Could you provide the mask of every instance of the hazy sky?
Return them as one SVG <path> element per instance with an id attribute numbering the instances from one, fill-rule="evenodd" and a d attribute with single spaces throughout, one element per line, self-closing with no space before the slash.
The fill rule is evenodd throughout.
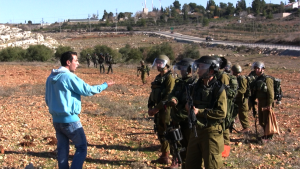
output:
<path id="1" fill-rule="evenodd" d="M 97 14 L 97 10 L 100 18 L 102 18 L 103 12 L 105 10 L 108 12 L 112 12 L 115 14 L 117 9 L 118 13 L 121 12 L 131 12 L 134 14 L 138 11 L 142 11 L 142 6 L 145 2 L 145 0 L 78 0 L 13 0 L 0 0 L 0 23 L 24 23 L 30 20 L 34 23 L 40 23 L 43 19 L 44 23 L 53 23 L 57 21 L 61 21 L 65 19 L 81 19 L 88 18 L 88 15 Z M 182 7 L 184 3 L 188 3 L 192 2 L 197 4 L 206 7 L 207 1 L 205 0 L 192 1 L 190 0 L 179 0 Z M 161 0 L 162 7 L 166 7 L 172 5 L 175 0 Z M 226 3 L 229 2 L 236 4 L 237 0 L 215 0 L 215 3 L 219 5 L 220 2 Z M 160 5 L 160 0 L 153 0 L 153 6 L 159 9 Z M 147 7 L 151 12 L 152 8 L 152 0 L 147 0 L 146 3 Z M 271 0 L 273 1 L 264 0 L 268 3 L 279 4 L 281 0 Z M 247 7 L 253 0 L 246 0 Z"/>

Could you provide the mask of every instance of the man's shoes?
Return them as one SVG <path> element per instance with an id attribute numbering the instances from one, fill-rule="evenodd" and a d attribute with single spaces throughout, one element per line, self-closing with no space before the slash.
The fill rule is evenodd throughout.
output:
<path id="1" fill-rule="evenodd" d="M 250 129 L 249 128 L 245 128 L 242 130 L 238 132 L 241 133 L 249 133 L 250 131 Z"/>
<path id="2" fill-rule="evenodd" d="M 163 153 L 158 159 L 154 160 L 151 161 L 151 163 L 165 164 L 169 164 L 168 153 Z"/>

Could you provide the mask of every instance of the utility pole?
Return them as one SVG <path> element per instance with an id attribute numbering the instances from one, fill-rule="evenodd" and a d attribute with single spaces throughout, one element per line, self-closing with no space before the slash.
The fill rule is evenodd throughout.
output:
<path id="1" fill-rule="evenodd" d="M 90 14 L 88 14 L 89 24 L 90 28 L 90 32 L 91 34 L 91 29 L 90 18 Z"/>
<path id="2" fill-rule="evenodd" d="M 117 7 L 116 10 L 116 20 L 117 18 L 116 27 L 116 31 L 117 33 L 117 28 L 118 18 Z"/>

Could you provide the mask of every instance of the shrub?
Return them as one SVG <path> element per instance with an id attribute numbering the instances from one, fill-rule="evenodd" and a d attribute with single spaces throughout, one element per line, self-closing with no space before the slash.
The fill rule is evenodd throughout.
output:
<path id="1" fill-rule="evenodd" d="M 60 59 L 61 55 L 66 52 L 70 51 L 74 51 L 73 50 L 70 46 L 60 46 L 62 45 L 58 46 L 55 53 L 55 57 L 56 59 Z"/>
<path id="2" fill-rule="evenodd" d="M 198 49 L 199 49 L 198 45 L 194 44 L 190 45 L 185 45 L 183 53 L 181 53 L 178 57 L 178 59 L 188 58 L 197 59 L 200 57 L 200 53 Z"/>
<path id="3" fill-rule="evenodd" d="M 132 48 L 128 54 L 128 58 L 125 60 L 127 61 L 131 60 L 135 62 L 141 60 L 143 56 L 141 51 L 138 49 Z"/>
<path id="4" fill-rule="evenodd" d="M 26 53 L 26 50 L 25 50 L 20 47 L 9 47 L 7 48 L 6 48 L 2 50 L 1 49 L 0 56 L 0 61 L 20 61 L 25 59 L 24 57 Z"/>
<path id="5" fill-rule="evenodd" d="M 80 53 L 79 62 L 83 62 L 82 63 L 86 61 L 86 58 L 87 54 L 90 54 L 91 57 L 94 53 L 94 50 L 91 48 L 86 48 L 88 49 L 83 49 Z"/>
<path id="6" fill-rule="evenodd" d="M 101 53 L 106 54 L 106 53 L 110 54 L 113 58 L 115 62 L 121 62 L 122 58 L 121 54 L 116 50 L 114 50 L 111 48 L 105 45 L 98 45 L 94 47 L 94 52 L 98 54 Z"/>
<path id="7" fill-rule="evenodd" d="M 52 58 L 54 55 L 53 51 L 48 47 L 47 47 L 44 45 L 31 45 L 27 50 L 26 54 L 25 56 L 27 61 L 46 61 Z"/>
<path id="8" fill-rule="evenodd" d="M 156 57 L 163 54 L 169 57 L 170 60 L 174 60 L 175 56 L 174 58 L 174 53 L 172 48 L 169 43 L 165 42 L 159 45 L 153 46 L 150 50 L 147 56 L 147 57 L 146 61 L 152 63 Z"/>

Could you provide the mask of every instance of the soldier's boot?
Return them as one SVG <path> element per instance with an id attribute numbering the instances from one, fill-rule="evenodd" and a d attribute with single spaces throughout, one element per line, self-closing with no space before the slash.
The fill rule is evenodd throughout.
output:
<path id="1" fill-rule="evenodd" d="M 172 159 L 172 162 L 170 167 L 167 167 L 167 169 L 178 169 L 178 160 L 176 159 Z"/>
<path id="2" fill-rule="evenodd" d="M 162 154 L 158 159 L 154 160 L 151 161 L 151 163 L 165 164 L 169 164 L 168 153 L 166 152 L 164 153 L 162 153 Z"/>

